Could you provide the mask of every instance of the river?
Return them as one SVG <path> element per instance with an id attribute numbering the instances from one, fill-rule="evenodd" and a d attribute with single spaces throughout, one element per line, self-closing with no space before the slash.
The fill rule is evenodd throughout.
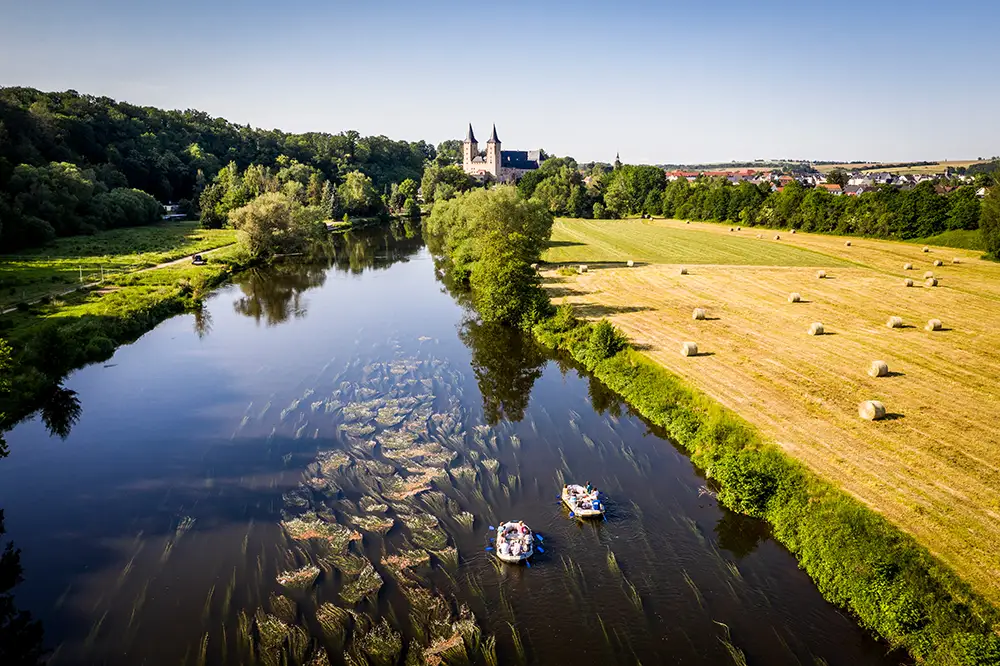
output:
<path id="1" fill-rule="evenodd" d="M 903 660 L 827 602 L 763 523 L 720 508 L 709 485 L 681 451 L 584 373 L 517 334 L 484 326 L 444 287 L 418 234 L 396 227 L 352 235 L 337 244 L 336 256 L 319 265 L 286 264 L 243 275 L 208 298 L 201 313 L 172 317 L 104 363 L 83 368 L 66 379 L 63 412 L 24 421 L 6 435 L 11 454 L 0 462 L 0 501 L 9 538 L 20 548 L 25 581 L 15 589 L 16 604 L 42 621 L 53 664 L 324 664 L 323 647 L 332 663 L 366 663 L 699 664 L 895 664 Z M 500 564 L 489 549 L 490 525 L 521 518 L 545 539 L 529 567 Z M 592 482 L 606 494 L 606 521 L 571 518 L 556 497 L 567 481 Z"/>

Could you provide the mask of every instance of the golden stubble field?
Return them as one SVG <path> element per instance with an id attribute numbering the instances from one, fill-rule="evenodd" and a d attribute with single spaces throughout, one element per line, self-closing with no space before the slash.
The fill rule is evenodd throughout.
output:
<path id="1" fill-rule="evenodd" d="M 570 301 L 587 317 L 607 316 L 652 358 L 749 421 L 790 454 L 907 530 L 995 604 L 1000 598 L 1000 264 L 979 259 L 979 253 L 936 247 L 924 254 L 920 246 L 894 242 L 845 238 L 781 232 L 781 241 L 773 241 L 774 231 L 746 230 L 731 233 L 726 225 L 654 221 L 666 230 L 721 234 L 730 246 L 738 233 L 749 259 L 777 242 L 830 256 L 826 279 L 817 279 L 817 267 L 699 264 L 689 259 L 687 275 L 681 275 L 677 264 L 641 264 L 631 269 L 612 261 L 570 278 L 547 269 L 542 275 L 556 302 Z M 882 400 L 890 416 L 885 421 L 867 422 L 858 418 L 858 403 L 870 399 Z M 887 362 L 891 376 L 872 379 L 866 372 L 873 359 Z M 679 351 L 683 341 L 696 341 L 702 355 L 684 358 Z M 814 337 L 807 334 L 811 322 L 822 322 L 828 334 Z M 938 287 L 924 287 L 923 274 L 930 269 L 940 280 Z M 923 327 L 932 317 L 943 321 L 943 331 L 928 332 Z M 907 327 L 893 330 L 885 325 L 890 316 L 901 316 Z M 706 308 L 708 320 L 692 320 L 695 307 Z M 790 292 L 799 292 L 803 302 L 788 303 Z M 559 260 L 568 261 L 570 248 L 563 248 Z M 914 279 L 915 287 L 903 287 L 905 276 Z M 571 229 L 573 220 L 557 223 Z"/>

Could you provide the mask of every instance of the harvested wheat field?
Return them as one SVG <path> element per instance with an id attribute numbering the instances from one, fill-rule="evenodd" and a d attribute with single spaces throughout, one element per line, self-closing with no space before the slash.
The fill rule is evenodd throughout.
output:
<path id="1" fill-rule="evenodd" d="M 1000 604 L 1000 451 L 1000 264 L 979 259 L 979 252 L 933 247 L 925 254 L 918 245 L 855 238 L 848 248 L 844 238 L 800 233 L 756 238 L 758 230 L 728 231 L 728 226 L 667 220 L 639 221 L 558 220 L 547 261 L 590 264 L 588 273 L 566 277 L 546 269 L 544 279 L 556 302 L 572 302 L 583 317 L 608 317 L 653 359 L 750 421 L 791 455 L 880 512 L 914 536 L 995 604 Z M 939 286 L 904 287 L 905 262 L 921 273 L 932 268 Z M 880 401 L 888 411 L 884 419 L 872 422 L 859 418 L 859 405 L 866 400 Z M 876 359 L 888 364 L 888 375 L 872 378 L 867 371 Z M 677 352 L 685 341 L 695 342 L 701 355 L 686 357 Z M 823 323 L 823 335 L 809 335 L 813 322 Z M 885 323 L 898 315 L 904 327 L 890 329 Z M 941 320 L 940 330 L 924 330 L 931 319 Z M 695 307 L 706 310 L 704 321 L 691 317 Z M 788 302 L 792 292 L 802 295 L 800 302 Z M 826 277 L 818 280 L 816 267 L 825 268 Z M 687 276 L 678 273 L 680 262 L 689 269 Z M 944 266 L 931 267 L 934 259 L 944 259 Z"/>

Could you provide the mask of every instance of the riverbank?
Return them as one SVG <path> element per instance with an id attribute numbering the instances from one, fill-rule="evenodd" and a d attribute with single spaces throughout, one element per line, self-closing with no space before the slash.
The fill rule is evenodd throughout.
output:
<path id="1" fill-rule="evenodd" d="M 862 625 L 929 664 L 993 664 L 1000 658 L 1000 641 L 994 631 L 1000 624 L 1000 614 L 912 539 L 862 503 L 835 488 L 769 443 L 749 424 L 670 373 L 630 346 L 604 359 L 600 349 L 607 349 L 593 324 L 576 319 L 563 307 L 556 316 L 534 327 L 535 336 L 545 346 L 568 353 L 651 422 L 666 429 L 672 439 L 688 451 L 692 460 L 717 484 L 719 501 L 736 511 L 765 519 L 772 525 L 774 536 L 791 551 L 828 600 L 851 611 Z"/>
<path id="2" fill-rule="evenodd" d="M 0 412 L 6 415 L 4 426 L 9 426 L 42 406 L 59 385 L 63 377 L 74 369 L 109 358 L 120 345 L 130 343 L 171 315 L 197 308 L 202 298 L 248 264 L 234 245 L 205 255 L 205 265 L 172 262 L 155 269 L 106 275 L 104 281 L 54 298 L 46 297 L 32 305 L 24 305 L 0 317 L 0 335 L 9 342 L 13 351 L 12 385 L 17 387 L 0 401 Z"/>

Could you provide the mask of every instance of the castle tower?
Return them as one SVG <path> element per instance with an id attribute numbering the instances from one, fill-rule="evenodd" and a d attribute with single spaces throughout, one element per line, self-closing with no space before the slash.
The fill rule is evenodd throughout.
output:
<path id="1" fill-rule="evenodd" d="M 475 137 L 471 123 L 469 125 L 467 136 L 463 144 L 463 166 L 467 172 L 471 168 L 472 162 L 478 154 L 478 143 Z"/>
<path id="2" fill-rule="evenodd" d="M 501 162 L 501 143 L 497 136 L 496 129 L 494 124 L 491 136 L 487 143 L 486 168 L 495 178 L 499 178 Z"/>

